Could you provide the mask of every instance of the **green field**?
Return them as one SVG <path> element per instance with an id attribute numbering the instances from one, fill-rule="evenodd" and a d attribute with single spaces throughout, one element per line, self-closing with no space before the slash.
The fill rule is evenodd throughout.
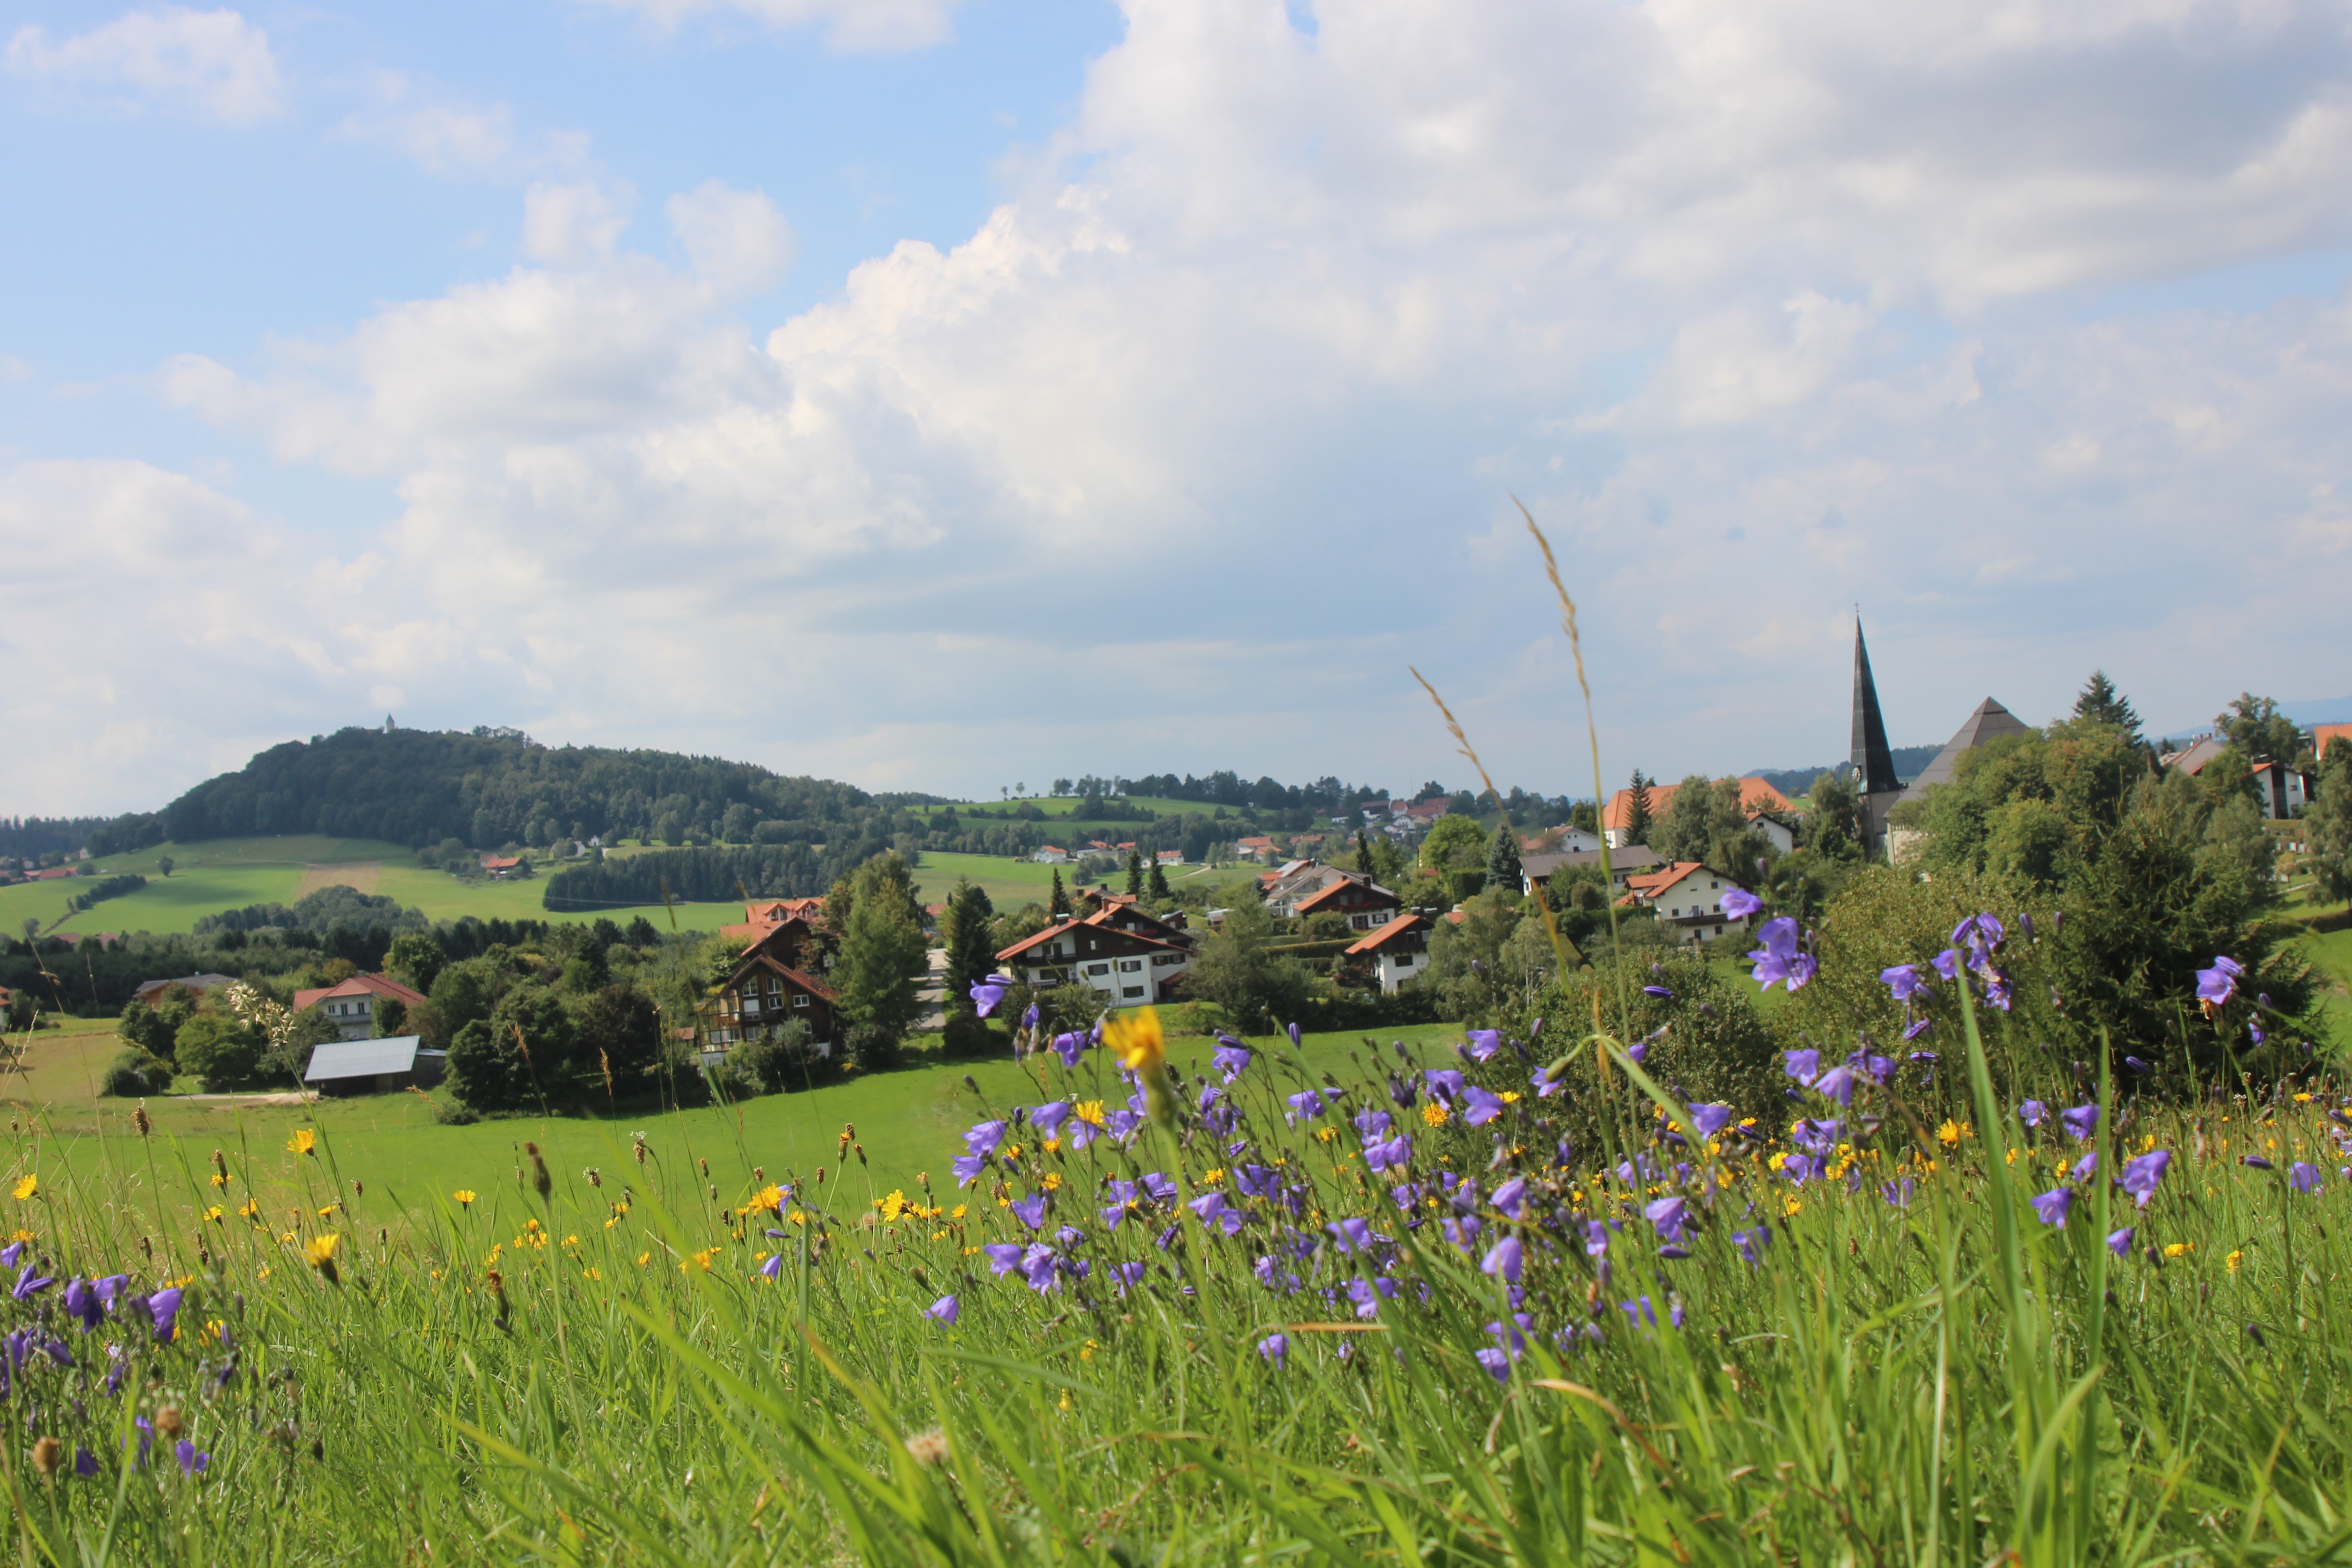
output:
<path id="1" fill-rule="evenodd" d="M 23 1076 L 1 1081 L 13 1115 L 46 1131 L 56 1157 L 92 1178 L 157 1156 L 168 1172 L 203 1163 L 213 1147 L 275 1152 L 300 1127 L 315 1127 L 328 1142 L 342 1182 L 356 1180 L 396 1201 L 429 1205 L 437 1191 L 464 1186 L 488 1193 L 512 1184 L 518 1142 L 536 1140 L 558 1170 L 610 1165 L 632 1131 L 649 1131 L 706 1157 L 726 1152 L 730 1169 L 761 1165 L 772 1173 L 837 1164 L 836 1139 L 845 1124 L 854 1124 L 866 1156 L 845 1179 L 878 1195 L 928 1173 L 943 1188 L 964 1128 L 992 1113 L 1083 1087 L 1086 1097 L 1127 1098 L 1104 1052 L 1091 1052 L 1073 1078 L 1054 1057 L 1024 1066 L 1007 1058 L 952 1062 L 937 1056 L 935 1036 L 919 1039 L 905 1068 L 798 1093 L 755 1098 L 732 1107 L 618 1112 L 609 1119 L 530 1117 L 444 1126 L 416 1093 L 393 1093 L 322 1100 L 312 1106 L 262 1104 L 259 1096 L 152 1097 L 144 1103 L 156 1130 L 144 1145 L 130 1131 L 133 1102 L 96 1097 L 96 1076 L 118 1048 L 110 1022 L 75 1020 L 68 1029 L 34 1034 Z M 1349 1073 L 1349 1052 L 1362 1050 L 1361 1036 L 1331 1034 L 1305 1036 L 1299 1058 L 1310 1072 Z M 1380 1041 L 1402 1039 L 1437 1063 L 1459 1028 L 1433 1024 L 1383 1030 Z M 1171 1043 L 1171 1058 L 1191 1078 L 1202 1073 L 1213 1041 L 1188 1037 Z M 981 1086 L 981 1099 L 963 1085 L 967 1074 Z M 175 1173 L 163 1191 L 184 1192 Z"/>
<path id="2" fill-rule="evenodd" d="M 258 902 L 295 903 L 303 892 L 337 882 L 393 898 L 438 921 L 467 916 L 575 922 L 595 919 L 594 913 L 552 914 L 541 906 L 546 875 L 522 881 L 467 881 L 417 865 L 411 851 L 391 843 L 305 835 L 162 845 L 95 862 L 108 874 L 136 872 L 149 878 L 148 887 L 79 912 L 55 928 L 58 934 L 105 931 L 189 932 L 202 915 Z M 46 928 L 62 913 L 68 898 L 89 886 L 79 879 L 0 888 L 0 931 L 20 935 L 25 918 L 37 918 Z M 739 902 L 676 905 L 677 921 L 683 929 L 710 930 L 742 918 Z M 605 911 L 623 923 L 642 913 L 667 930 L 668 918 L 659 904 Z M 158 861 L 166 855 L 175 862 L 170 878 L 163 877 Z"/>

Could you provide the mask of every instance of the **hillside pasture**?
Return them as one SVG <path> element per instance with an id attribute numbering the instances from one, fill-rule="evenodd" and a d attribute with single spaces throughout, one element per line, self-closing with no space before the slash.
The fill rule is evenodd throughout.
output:
<path id="1" fill-rule="evenodd" d="M 984 818 L 1008 817 L 1024 805 L 1034 805 L 1044 816 L 1094 823 L 1096 819 L 1081 819 L 1076 816 L 1085 802 L 1081 796 L 1033 796 L 994 801 L 955 802 L 952 808 L 964 817 L 984 813 Z M 1216 808 L 1208 803 L 1157 797 L 1118 797 L 1129 807 L 1148 809 L 1161 816 L 1188 813 L 1209 814 Z M 908 808 L 918 816 L 935 816 L 950 808 L 946 806 L 917 806 Z M 1097 825 L 1105 827 L 1141 826 L 1134 821 L 1102 820 Z"/>
<path id="2" fill-rule="evenodd" d="M 147 887 L 79 912 L 55 927 L 55 934 L 143 931 L 159 934 L 189 932 L 203 915 L 265 901 L 292 905 L 305 893 L 339 883 L 391 898 L 438 922 L 466 917 L 577 923 L 605 914 L 624 924 L 642 913 L 667 932 L 671 916 L 658 904 L 589 912 L 552 913 L 541 905 L 546 875 L 519 881 L 465 880 L 420 866 L 405 847 L 380 841 L 304 835 L 161 845 L 98 861 L 106 874 L 138 873 L 149 879 Z M 0 888 L 0 930 L 19 936 L 25 918 L 37 917 L 47 931 L 63 911 L 68 897 L 89 885 L 80 878 Z M 705 931 L 741 919 L 740 905 L 731 901 L 675 906 L 679 929 Z M 159 861 L 167 856 L 174 862 L 171 877 L 163 878 Z"/>

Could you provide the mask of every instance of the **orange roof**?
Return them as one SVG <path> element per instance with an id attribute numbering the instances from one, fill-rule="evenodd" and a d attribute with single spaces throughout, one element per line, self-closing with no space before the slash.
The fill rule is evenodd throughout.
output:
<path id="1" fill-rule="evenodd" d="M 2352 746 L 2352 722 L 2315 726 L 2313 732 L 2315 752 L 2324 760 L 2329 744 L 2334 741 L 2340 740 Z"/>
<path id="2" fill-rule="evenodd" d="M 515 868 L 520 865 L 520 857 L 483 856 L 478 862 L 482 868 L 494 870 Z"/>
<path id="3" fill-rule="evenodd" d="M 755 965 L 767 969 L 829 1004 L 838 1001 L 836 992 L 817 978 L 783 963 L 763 951 L 755 951 L 746 956 L 724 984 L 724 987 L 732 987 L 738 984 L 744 974 Z"/>
<path id="4" fill-rule="evenodd" d="M 1385 897 L 1392 904 L 1401 905 L 1402 901 L 1394 893 L 1368 880 L 1358 880 L 1349 878 L 1339 878 L 1294 904 L 1294 914 L 1303 915 L 1313 912 L 1318 907 L 1344 889 L 1356 889 L 1378 897 Z"/>
<path id="5" fill-rule="evenodd" d="M 1373 952 L 1390 941 L 1411 931 L 1420 931 L 1425 932 L 1428 923 L 1416 914 L 1408 912 L 1401 915 L 1378 928 L 1346 950 L 1345 956 Z"/>
<path id="6" fill-rule="evenodd" d="M 1654 898 L 1687 876 L 1702 868 L 1702 862 L 1675 862 L 1660 871 L 1633 876 L 1626 880 L 1630 893 Z"/>
<path id="7" fill-rule="evenodd" d="M 299 990 L 296 994 L 292 1011 L 298 1012 L 330 998 L 381 995 L 398 1000 L 412 1008 L 427 1001 L 425 995 L 381 973 L 360 973 L 333 986 Z"/>
<path id="8" fill-rule="evenodd" d="M 1261 847 L 1271 848 L 1273 841 L 1270 837 L 1263 836 L 1254 836 L 1241 838 L 1236 841 L 1237 847 L 1257 848 Z"/>
<path id="9" fill-rule="evenodd" d="M 774 925 L 794 918 L 812 921 L 822 915 L 824 900 L 821 896 L 751 902 L 744 905 L 746 921 L 757 924 Z"/>
<path id="10" fill-rule="evenodd" d="M 1792 803 L 1783 793 L 1761 778 L 1746 778 L 1739 780 L 1741 805 L 1750 814 L 1766 811 L 1785 811 L 1792 809 Z M 1623 829 L 1632 817 L 1632 791 L 1621 788 L 1612 795 L 1601 819 L 1604 829 Z M 1664 818 L 1680 784 L 1652 784 L 1649 789 L 1652 821 Z"/>

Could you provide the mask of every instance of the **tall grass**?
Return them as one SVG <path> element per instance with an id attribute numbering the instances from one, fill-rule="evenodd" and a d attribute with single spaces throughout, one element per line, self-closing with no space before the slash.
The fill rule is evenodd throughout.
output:
<path id="1" fill-rule="evenodd" d="M 860 1213 L 835 1200 L 839 1174 L 756 1171 L 757 1151 L 616 1146 L 596 1173 L 553 1172 L 542 1200 L 528 1154 L 510 1189 L 396 1209 L 336 1176 L 332 1148 L 225 1152 L 225 1186 L 204 1154 L 152 1142 L 136 1159 L 224 1212 L 192 1237 L 165 1235 L 163 1208 L 124 1206 L 27 1141 L 18 1160 L 47 1184 L 17 1205 L 36 1279 L 130 1271 L 137 1291 L 185 1279 L 175 1337 L 163 1344 L 128 1296 L 87 1332 L 65 1314 L 61 1284 L 5 1305 L 20 1343 L 0 1465 L 29 1562 L 110 1561 L 1224 1562 L 1276 1558 L 1654 1563 L 2332 1562 L 2349 1543 L 2340 1232 L 2351 1197 L 2321 1100 L 2240 1100 L 2193 1117 L 2116 1099 L 2087 1142 L 1995 1105 L 1972 1028 L 1970 1128 L 1914 1126 L 1898 1087 L 1845 1119 L 1823 1176 L 1796 1184 L 1773 1171 L 1779 1139 L 1696 1139 L 1688 1116 L 1607 1041 L 1626 1123 L 1654 1133 L 1626 1182 L 1580 1159 L 1562 1171 L 1531 1091 L 1479 1131 L 1418 1121 L 1410 1217 L 1367 1170 L 1349 1113 L 1392 1100 L 1372 1064 L 1328 1117 L 1286 1124 L 1287 1097 L 1315 1086 L 1273 1041 L 1224 1093 L 1234 1124 L 1000 1158 L 972 1189 Z M 2091 1179 L 2063 1226 L 2044 1225 L 2026 1200 L 2094 1148 L 2104 1170 L 2152 1139 L 2178 1160 L 2146 1212 Z M 1154 1169 L 1174 1176 L 1181 1203 L 1220 1192 L 1249 1217 L 1230 1238 L 1174 1203 L 1104 1223 L 1099 1184 Z M 1034 1237 L 1007 1204 L 1058 1183 L 1042 1236 L 1075 1266 L 1036 1290 L 973 1248 Z M 209 1464 L 190 1477 L 162 1440 L 138 1466 L 136 1425 L 170 1407 Z M 1686 1258 L 1665 1258 L 1643 1207 L 1675 1194 L 1692 1205 Z M 1118 1100 L 1099 1053 L 1044 1080 L 1055 1096 Z M 40 1475 L 33 1445 L 47 1435 L 89 1452 L 94 1476 Z M 1525 1246 L 1519 1289 L 1478 1266 L 1505 1233 Z M 1261 1160 L 1283 1178 L 1275 1198 L 1240 1196 L 1237 1167 Z M 1540 1195 L 1512 1223 L 1490 1200 L 1514 1173 Z M 1390 1240 L 1350 1250 L 1326 1226 L 1353 1216 Z M 2294 1158 L 2326 1163 L 2326 1184 L 2299 1194 L 2282 1174 Z M 1507 1047 L 1471 1081 L 1529 1081 Z M 778 1210 L 748 1211 L 766 1176 L 793 1188 Z M 1587 1255 L 1586 1217 L 1614 1219 L 1602 1257 Z M 1565 1093 L 1606 1092 L 1581 1054 Z M 305 1251 L 338 1235 L 331 1279 Z M 948 1294 L 961 1309 L 951 1328 L 924 1311 Z M 2120 1258 L 2103 1238 L 2126 1222 L 2138 1228 Z"/>

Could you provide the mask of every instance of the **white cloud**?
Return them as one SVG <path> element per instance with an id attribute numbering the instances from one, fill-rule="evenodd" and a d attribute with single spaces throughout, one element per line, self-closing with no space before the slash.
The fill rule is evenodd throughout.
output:
<path id="1" fill-rule="evenodd" d="M 339 133 L 352 140 L 390 149 L 431 174 L 490 178 L 515 178 L 553 169 L 575 168 L 587 161 L 588 137 L 573 131 L 526 134 L 518 131 L 511 105 L 502 102 L 479 103 L 454 96 L 401 72 L 380 72 L 368 82 L 364 106 L 345 118 Z"/>
<path id="2" fill-rule="evenodd" d="M 536 184 L 527 192 L 523 225 L 523 248 L 532 259 L 562 266 L 577 266 L 608 257 L 628 224 L 626 194 L 616 194 L 593 182 Z"/>
<path id="3" fill-rule="evenodd" d="M 667 205 L 667 217 L 697 275 L 709 287 L 725 297 L 756 292 L 776 283 L 794 257 L 795 238 L 790 224 L 762 194 L 732 190 L 713 180 L 689 193 L 672 196 Z"/>
<path id="4" fill-rule="evenodd" d="M 20 27 L 10 39 L 5 60 L 10 75 L 56 89 L 86 95 L 126 106 L 163 105 L 236 125 L 270 118 L 284 108 L 284 88 L 267 33 L 233 10 L 197 11 L 173 5 L 134 10 L 89 32 L 53 40 L 47 29 L 35 24 Z"/>
<path id="5" fill-rule="evenodd" d="M 2352 335 L 2337 305 L 2082 308 L 2102 289 L 2344 242 L 2352 51 L 2336 11 L 2292 0 L 1956 5 L 1908 19 L 1837 0 L 1758 10 L 1716 0 L 1442 12 L 1396 0 L 1322 5 L 1312 36 L 1273 2 L 1135 0 L 1127 40 L 1092 66 L 1079 110 L 1000 207 L 961 245 L 906 241 L 856 268 L 833 299 L 756 333 L 733 317 L 791 261 L 793 231 L 765 197 L 711 183 L 663 204 L 682 265 L 630 246 L 627 195 L 586 180 L 542 181 L 524 197 L 524 264 L 238 364 L 177 359 L 160 380 L 175 405 L 265 440 L 278 459 L 381 480 L 399 515 L 355 560 L 316 549 L 349 608 L 307 633 L 319 692 L 398 691 L 442 721 L 516 721 L 554 737 L 685 745 L 890 783 L 983 790 L 1013 750 L 1026 771 L 1240 765 L 1281 774 L 1340 768 L 1390 785 L 1454 773 L 1404 665 L 1439 677 L 1504 774 L 1562 789 L 1580 779 L 1563 654 L 1525 647 L 1553 618 L 1503 495 L 1519 491 L 1548 524 L 1583 604 L 1613 773 L 1822 762 L 1841 752 L 1849 606 L 1863 599 L 1897 741 L 1939 740 L 1989 690 L 2031 719 L 2055 710 L 2095 662 L 2163 708 L 2197 711 L 2244 686 L 2282 689 L 2329 651 L 2324 615 L 2348 583 L 2338 433 L 2352 412 Z"/>
<path id="6" fill-rule="evenodd" d="M 702 16 L 740 16 L 780 29 L 821 26 L 827 47 L 845 53 L 886 52 L 924 47 L 944 42 L 951 36 L 953 16 L 960 0 L 596 0 L 600 4 L 635 13 L 667 29 Z"/>

